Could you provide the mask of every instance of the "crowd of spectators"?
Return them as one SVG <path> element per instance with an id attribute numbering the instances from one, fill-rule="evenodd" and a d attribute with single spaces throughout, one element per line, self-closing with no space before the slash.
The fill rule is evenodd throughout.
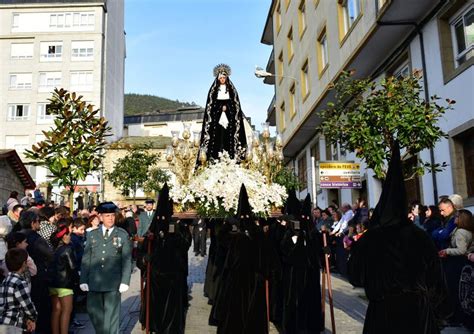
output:
<path id="1" fill-rule="evenodd" d="M 463 298 L 470 298 L 462 295 L 474 290 L 472 281 L 467 281 L 463 278 L 472 276 L 468 273 L 474 272 L 474 244 L 473 239 L 474 223 L 471 211 L 464 209 L 461 195 L 454 194 L 450 196 L 443 196 L 437 205 L 423 205 L 418 201 L 410 202 L 408 220 L 427 233 L 432 239 L 438 249 L 448 288 L 451 306 L 453 313 L 446 325 L 455 326 L 463 325 L 472 329 L 474 325 L 473 314 L 474 310 L 465 310 L 470 307 Z M 313 210 L 313 224 L 320 232 L 328 232 L 328 245 L 331 251 L 330 261 L 331 271 L 347 276 L 347 263 L 353 243 L 360 239 L 369 226 L 373 209 L 368 209 L 365 200 L 359 199 L 352 207 L 346 203 L 340 206 L 332 205 L 325 209 L 317 207 Z"/>
<path id="2" fill-rule="evenodd" d="M 88 232 L 98 228 L 101 223 L 95 206 L 77 209 L 71 213 L 69 207 L 56 205 L 52 203 L 46 204 L 41 193 L 35 191 L 34 195 L 29 192 L 19 201 L 17 192 L 13 192 L 2 207 L 4 215 L 0 215 L 0 283 L 0 331 L 4 329 L 9 333 L 20 333 L 24 331 L 49 334 L 67 334 L 70 330 L 84 328 L 83 324 L 74 319 L 77 307 L 85 304 L 86 294 L 79 289 L 79 280 L 81 269 L 81 263 Z M 123 206 L 116 215 L 117 226 L 127 230 L 131 241 L 136 234 L 140 209 L 136 206 Z"/>

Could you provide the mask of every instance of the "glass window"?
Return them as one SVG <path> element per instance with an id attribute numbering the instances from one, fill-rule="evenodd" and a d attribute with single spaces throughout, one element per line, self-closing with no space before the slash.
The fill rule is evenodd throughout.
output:
<path id="1" fill-rule="evenodd" d="M 277 74 L 279 77 L 278 79 L 280 84 L 283 78 L 283 51 L 281 51 L 278 57 L 278 65 L 277 70 L 278 70 Z"/>
<path id="2" fill-rule="evenodd" d="M 8 120 L 11 121 L 25 120 L 29 120 L 29 114 L 30 109 L 28 104 L 10 104 L 8 108 Z"/>
<path id="3" fill-rule="evenodd" d="M 88 91 L 92 90 L 93 86 L 93 77 L 92 72 L 86 71 L 82 72 L 71 72 L 71 90 L 75 90 Z"/>
<path id="4" fill-rule="evenodd" d="M 280 106 L 280 118 L 279 116 L 280 124 L 279 131 L 282 132 L 285 128 L 286 124 L 285 123 L 285 102 L 282 102 Z"/>
<path id="5" fill-rule="evenodd" d="M 94 41 L 73 41 L 72 43 L 71 50 L 71 54 L 72 60 L 82 61 L 89 60 L 93 60 L 94 45 Z"/>
<path id="6" fill-rule="evenodd" d="M 276 22 L 277 34 L 280 30 L 281 26 L 281 4 L 279 1 L 276 7 L 276 13 L 275 18 Z"/>
<path id="7" fill-rule="evenodd" d="M 452 24 L 453 38 L 455 42 L 455 56 L 456 66 L 459 66 L 467 60 L 474 56 L 474 6 L 472 6 L 469 8 L 457 18 L 456 18 Z"/>
<path id="8" fill-rule="evenodd" d="M 360 0 L 345 0 L 342 4 L 343 17 L 344 21 L 344 34 L 347 33 L 350 28 L 361 14 L 361 5 Z"/>
<path id="9" fill-rule="evenodd" d="M 54 119 L 54 117 L 49 111 L 48 104 L 46 103 L 39 103 L 37 106 L 37 120 L 40 121 L 50 121 Z"/>
<path id="10" fill-rule="evenodd" d="M 39 88 L 38 86 L 39 91 L 51 91 L 56 87 L 60 87 L 62 83 L 62 73 L 60 72 L 41 72 L 39 75 Z"/>
<path id="11" fill-rule="evenodd" d="M 298 160 L 298 178 L 300 183 L 302 187 L 302 189 L 306 189 L 307 187 L 307 170 L 306 155 L 304 155 L 299 159 Z"/>
<path id="12" fill-rule="evenodd" d="M 305 4 L 305 0 L 301 0 L 298 10 L 299 31 L 300 36 L 303 34 L 306 29 L 306 21 Z"/>
<path id="13" fill-rule="evenodd" d="M 18 28 L 19 26 L 19 14 L 15 13 L 14 13 L 12 17 L 12 28 Z"/>
<path id="14" fill-rule="evenodd" d="M 40 57 L 41 61 L 61 61 L 62 59 L 62 42 L 42 42 L 40 45 Z"/>
<path id="15" fill-rule="evenodd" d="M 301 69 L 301 89 L 302 97 L 304 98 L 308 95 L 309 91 L 309 86 L 308 63 L 308 59 L 307 59 Z"/>
<path id="16" fill-rule="evenodd" d="M 320 36 L 318 39 L 317 52 L 318 50 L 318 64 L 319 68 L 318 70 L 320 74 L 325 70 L 327 65 L 328 65 L 328 43 L 327 39 L 326 28 L 324 28 L 320 34 Z"/>
<path id="17" fill-rule="evenodd" d="M 17 73 L 13 74 L 10 74 L 10 89 L 31 89 L 32 85 L 32 73 Z"/>
<path id="18" fill-rule="evenodd" d="M 291 27 L 287 36 L 288 62 L 290 63 L 292 59 L 294 54 L 293 41 L 293 30 Z"/>
<path id="19" fill-rule="evenodd" d="M 11 44 L 11 58 L 14 59 L 31 59 L 33 56 L 33 47 L 34 47 L 33 43 L 13 43 L 15 44 Z"/>
<path id="20" fill-rule="evenodd" d="M 293 83 L 289 90 L 290 108 L 290 117 L 293 118 L 296 113 L 295 96 L 295 84 Z"/>

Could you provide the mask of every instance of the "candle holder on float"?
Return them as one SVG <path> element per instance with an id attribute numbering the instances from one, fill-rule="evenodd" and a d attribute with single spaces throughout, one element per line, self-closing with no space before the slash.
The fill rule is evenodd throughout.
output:
<path id="1" fill-rule="evenodd" d="M 195 131 L 191 136 L 191 125 L 187 123 L 184 123 L 184 129 L 181 133 L 178 131 L 172 131 L 171 145 L 167 146 L 165 157 L 177 179 L 178 183 L 183 185 L 187 185 L 190 179 L 193 174 L 197 156 L 199 152 L 199 158 L 202 166 L 204 166 L 207 160 L 205 152 L 200 152 L 200 132 Z"/>
<path id="2" fill-rule="evenodd" d="M 246 168 L 258 170 L 264 175 L 265 175 L 267 183 L 271 184 L 275 175 L 281 170 L 284 157 L 282 148 L 283 148 L 281 135 L 277 133 L 274 142 L 270 138 L 270 134 L 269 123 L 262 123 L 262 134 L 258 131 L 254 131 L 252 139 L 247 149 L 245 163 Z"/>

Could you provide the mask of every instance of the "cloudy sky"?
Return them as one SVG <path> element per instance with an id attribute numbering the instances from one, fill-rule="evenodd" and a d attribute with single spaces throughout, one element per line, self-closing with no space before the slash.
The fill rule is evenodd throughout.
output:
<path id="1" fill-rule="evenodd" d="M 125 0 L 125 21 L 127 50 L 125 90 L 128 93 L 137 93 L 157 95 L 175 100 L 193 102 L 204 107 L 208 90 L 213 80 L 212 69 L 217 63 L 226 63 L 233 69 L 231 78 L 239 93 L 243 110 L 247 116 L 252 117 L 252 123 L 259 129 L 261 123 L 265 121 L 267 108 L 273 96 L 274 87 L 265 84 L 253 74 L 256 65 L 265 67 L 271 52 L 271 47 L 260 43 L 263 30 L 271 0 Z"/>

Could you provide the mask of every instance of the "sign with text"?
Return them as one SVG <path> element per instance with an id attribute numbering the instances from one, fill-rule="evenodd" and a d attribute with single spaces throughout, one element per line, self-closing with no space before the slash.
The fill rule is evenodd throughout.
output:
<path id="1" fill-rule="evenodd" d="M 360 163 L 344 162 L 320 162 L 319 165 L 319 172 L 320 188 L 332 188 L 339 189 L 350 188 L 348 189 L 357 188 L 361 188 L 362 186 L 360 171 Z"/>

